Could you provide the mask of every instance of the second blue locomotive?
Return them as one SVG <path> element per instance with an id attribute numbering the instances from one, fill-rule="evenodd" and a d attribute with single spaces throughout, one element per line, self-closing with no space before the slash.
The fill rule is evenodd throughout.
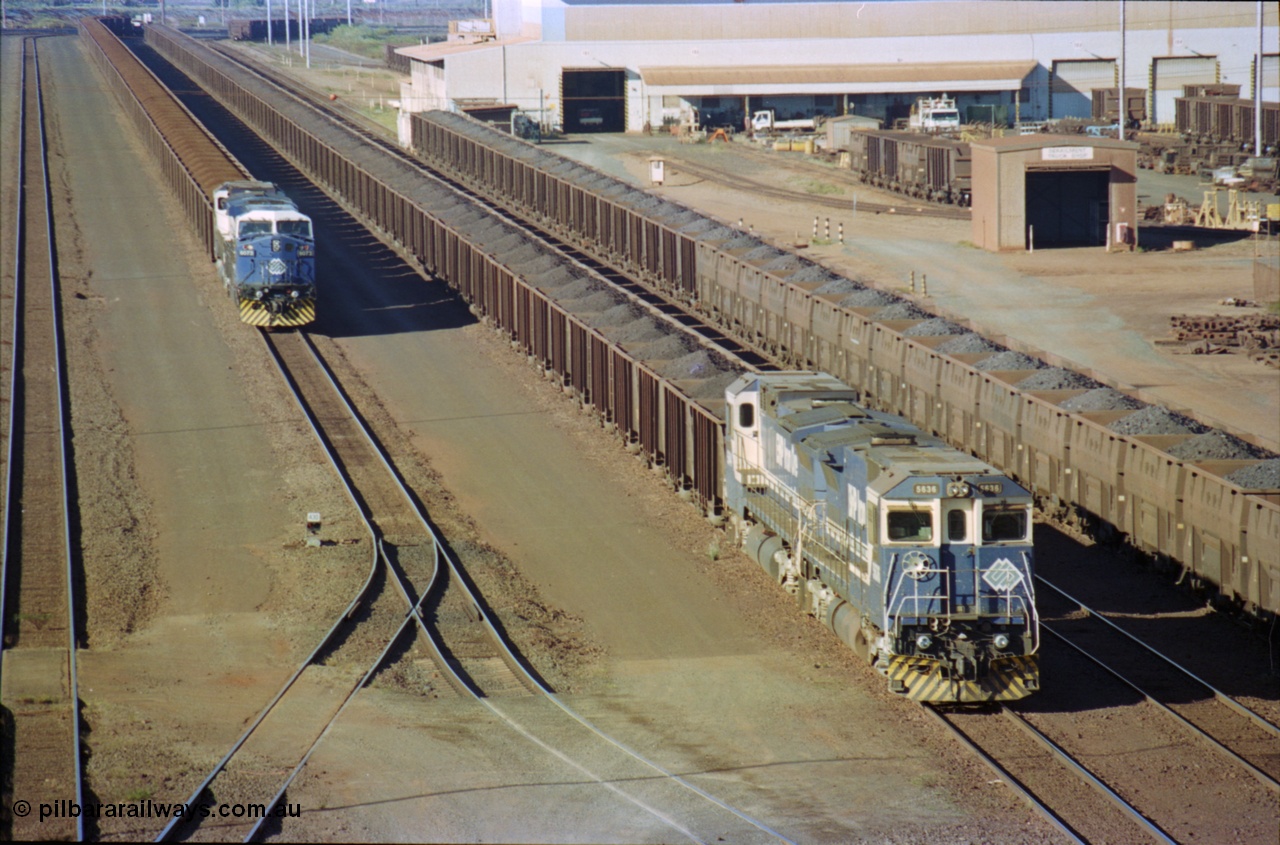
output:
<path id="1" fill-rule="evenodd" d="M 1034 603 L 1031 493 L 986 463 L 950 447 L 898 417 L 861 409 L 856 392 L 826 373 L 790 372 L 743 375 L 727 388 L 725 501 L 744 533 L 747 551 L 809 610 L 887 677 L 891 690 L 915 700 L 934 702 L 1008 701 L 1024 697 L 1039 688 L 1039 628 Z"/>
<path id="2" fill-rule="evenodd" d="M 229 294 L 239 309 L 242 322 L 265 328 L 303 326 L 315 320 L 317 299 L 315 245 L 311 221 L 274 183 L 244 180 L 224 183 L 214 191 L 215 220 L 218 232 L 217 265 Z"/>

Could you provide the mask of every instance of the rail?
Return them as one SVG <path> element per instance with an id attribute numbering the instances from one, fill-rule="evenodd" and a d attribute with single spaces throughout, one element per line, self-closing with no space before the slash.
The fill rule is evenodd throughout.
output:
<path id="1" fill-rule="evenodd" d="M 1184 729 L 1232 762 L 1242 767 L 1269 789 L 1280 793 L 1280 779 L 1256 765 L 1232 746 L 1246 740 L 1241 731 L 1245 726 L 1233 725 L 1219 732 L 1230 734 L 1230 741 L 1225 740 L 1183 715 L 1167 702 L 1173 698 L 1167 688 L 1163 695 L 1156 695 L 1105 660 L 1048 624 L 1043 624 L 1046 631 L 1095 664 L 1175 721 Z M 1088 619 L 1101 623 L 1110 631 L 1123 637 L 1141 649 L 1141 653 L 1156 657 L 1179 674 L 1210 693 L 1215 703 L 1224 707 L 1237 717 L 1246 719 L 1260 736 L 1258 745 L 1280 741 L 1280 728 L 1149 644 L 1056 586 L 1037 576 L 1040 581 L 1086 614 Z"/>
<path id="2" fill-rule="evenodd" d="M 19 113 L 19 179 L 15 241 L 14 304 L 4 509 L 4 530 L 0 580 L 0 614 L 4 627 L 0 645 L 10 666 L 25 652 L 37 661 L 45 651 L 65 652 L 66 689 L 29 712 L 11 706 L 6 732 L 11 734 L 12 759 L 6 762 L 8 785 L 23 799 L 44 797 L 51 783 L 58 788 L 71 787 L 76 803 L 83 802 L 84 784 L 82 734 L 78 681 L 77 568 L 78 548 L 73 543 L 72 454 L 54 208 L 38 38 L 24 38 Z M 59 759 L 49 759 L 43 742 L 66 732 L 71 745 Z M 15 821 L 10 832 L 17 839 L 52 835 Z M 75 841 L 86 839 L 86 820 L 82 815 L 75 820 Z M 58 627 L 65 627 L 65 636 L 59 643 Z M 70 772 L 71 783 L 60 782 Z"/>

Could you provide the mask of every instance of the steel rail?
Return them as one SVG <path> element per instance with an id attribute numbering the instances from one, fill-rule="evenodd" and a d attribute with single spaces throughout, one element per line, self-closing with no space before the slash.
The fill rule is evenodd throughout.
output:
<path id="1" fill-rule="evenodd" d="M 1091 617 L 1099 620 L 1195 681 L 1207 688 L 1220 703 L 1249 720 L 1276 738 L 1280 740 L 1280 727 L 1253 711 L 1147 643 L 1108 618 L 1046 580 L 1041 575 L 1035 575 L 1036 579 L 1075 605 Z"/>
<path id="2" fill-rule="evenodd" d="M 389 638 L 387 643 L 357 684 L 352 688 L 332 717 L 301 758 L 266 805 L 266 811 L 245 836 L 243 842 L 256 842 L 263 827 L 273 818 L 272 814 L 290 787 L 335 725 L 342 714 L 383 665 L 391 650 L 417 618 L 420 624 L 419 614 L 421 605 L 430 594 L 426 589 L 415 603 L 397 578 L 396 583 L 411 609 L 405 616 L 396 632 Z M 380 538 L 377 543 L 377 553 L 384 566 L 390 571 L 391 565 Z M 437 654 L 437 660 L 441 666 L 446 666 L 443 658 Z M 435 650 L 435 643 L 430 646 Z"/>
<path id="3" fill-rule="evenodd" d="M 1099 658 L 1048 625 L 1042 622 L 1042 628 L 1094 663 L 1140 695 L 1151 704 L 1176 721 L 1185 729 L 1224 755 L 1228 760 L 1244 767 L 1256 778 L 1273 790 L 1280 791 L 1280 783 L 1214 737 L 1150 694 Z"/>
<path id="4" fill-rule="evenodd" d="M 1042 746 L 1048 750 L 1062 763 L 1105 797 L 1132 820 L 1159 841 L 1169 845 L 1178 845 L 1177 841 L 1172 838 L 1154 822 L 1147 818 L 1132 805 L 1050 739 L 1021 715 L 1007 707 L 1001 707 L 1000 712 Z"/>
<path id="5" fill-rule="evenodd" d="M 189 797 L 186 802 L 188 806 L 195 805 L 207 789 L 305 671 L 315 660 L 317 655 L 328 646 L 364 600 L 376 578 L 380 561 L 380 545 L 374 528 L 358 504 L 358 498 L 326 446 L 325 453 L 338 471 L 339 480 L 351 501 L 356 504 L 371 541 L 372 554 L 369 573 L 354 597 L 313 649 L 279 690 Z M 264 345 L 285 382 L 294 391 L 294 383 L 275 354 L 267 337 L 262 334 Z M 173 818 L 153 841 L 160 842 L 169 841 L 185 820 L 181 818 Z M 295 392 L 295 396 L 316 438 L 324 445 L 318 422 Z"/>
<path id="6" fill-rule="evenodd" d="M 678 165 L 672 162 L 672 170 L 679 171 L 710 181 L 733 185 L 738 188 L 748 188 L 755 193 L 798 203 L 816 205 L 848 211 L 855 210 L 850 199 L 808 194 L 775 186 L 722 170 L 681 160 Z M 959 220 L 970 220 L 972 216 L 971 210 L 936 204 L 904 196 L 901 204 L 868 202 L 859 200 L 855 209 L 879 213 L 890 213 L 896 216 L 913 217 L 932 217 Z M 868 190 L 880 190 L 868 185 Z"/>
<path id="7" fill-rule="evenodd" d="M 791 843 L 790 839 L 650 760 L 607 734 L 571 709 L 527 667 L 484 609 L 484 603 L 474 591 L 464 571 L 449 552 L 441 537 L 381 445 L 368 429 L 331 371 L 308 339 L 306 343 L 333 388 L 359 426 L 371 448 L 375 451 L 434 543 L 437 560 L 443 559 L 454 581 L 462 591 L 476 618 L 485 628 L 490 639 L 500 650 L 503 660 L 527 688 L 545 698 L 584 727 L 628 756 L 650 768 L 662 776 L 781 841 Z M 459 677 L 459 681 L 470 696 L 518 733 L 615 793 L 686 834 L 694 841 L 700 841 L 694 834 L 660 811 L 646 804 L 537 737 L 466 680 Z M 443 670 L 453 675 L 453 670 L 443 658 L 434 642 L 437 636 L 422 614 L 421 606 L 429 591 L 425 590 L 416 606 L 410 601 L 411 611 Z M 268 808 L 269 813 L 283 794 L 282 789 Z M 259 824 L 250 835 L 256 837 Z"/>
<path id="8" fill-rule="evenodd" d="M 72 541 L 71 471 L 73 460 L 66 376 L 65 343 L 61 313 L 61 287 L 58 263 L 53 197 L 48 165 L 49 161 L 43 90 L 37 39 L 31 41 L 35 61 L 37 101 L 39 114 L 42 176 L 41 183 L 44 196 L 46 220 L 46 236 L 49 250 L 54 358 L 54 380 L 57 396 L 57 415 L 59 423 L 61 500 L 63 514 L 64 570 L 67 585 L 68 651 L 68 672 L 76 805 L 83 808 L 84 781 L 81 739 L 83 725 L 79 704 L 78 679 L 78 658 L 79 636 L 77 625 L 75 586 L 76 554 Z M 86 813 L 82 812 L 76 819 L 77 841 L 85 841 Z"/>
<path id="9" fill-rule="evenodd" d="M 1077 845 L 1088 845 L 1087 840 L 1083 839 L 1069 824 L 1038 798 L 1013 775 L 947 719 L 936 706 L 925 704 L 924 709 L 958 741 L 973 753 L 996 774 L 998 778 L 1008 785 L 1033 809 L 1040 814 L 1053 826 Z"/>
<path id="10" fill-rule="evenodd" d="M 582 724 L 637 761 L 653 769 L 666 778 L 693 792 L 716 806 L 729 812 L 771 836 L 785 842 L 792 841 L 761 822 L 750 817 L 685 780 L 650 761 L 588 723 L 585 719 L 568 709 L 562 702 L 555 701 L 558 706 Z M 550 696 L 550 692 L 516 656 L 485 611 L 482 602 L 474 596 L 465 573 L 450 557 L 445 555 L 451 574 L 466 594 L 476 617 L 488 630 L 490 636 L 497 644 L 509 666 L 513 664 L 517 667 L 516 676 L 526 676 L 526 685 L 531 683 L 541 688 L 542 694 Z M 497 711 L 486 697 L 477 698 L 518 731 L 543 747 L 574 765 L 573 761 L 551 748 L 518 725 L 508 716 Z M 334 125 L 349 131 L 335 116 L 327 114 L 312 103 L 286 91 L 287 95 L 306 106 Z M 648 807 L 634 798 L 623 793 L 613 784 L 600 777 L 592 776 L 603 785 L 613 790 L 667 822 L 671 821 L 660 812 Z M 417 159 L 408 159 L 416 169 L 423 170 L 423 164 Z M 273 79 L 257 74 L 267 83 L 278 88 Z M 657 315 L 670 323 L 671 319 L 658 311 Z M 429 521 L 423 516 L 424 525 L 430 528 Z M 589 773 L 589 771 L 579 766 L 580 770 Z M 410 497 L 416 509 L 417 503 Z M 652 306 L 642 303 L 651 310 Z M 381 448 L 375 443 L 375 448 Z M 242 66 L 243 62 L 236 62 Z M 677 829 L 681 829 L 677 823 Z"/>
<path id="11" fill-rule="evenodd" d="M 17 145 L 16 214 L 14 246 L 14 288 L 11 339 L 10 376 L 8 398 L 6 466 L 4 490 L 3 543 L 0 547 L 0 626 L 8 620 L 8 569 L 11 523 L 13 510 L 14 460 L 15 455 L 14 434 L 17 420 L 20 350 L 22 331 L 23 280 L 25 269 L 23 244 L 25 221 L 23 212 L 26 187 L 24 172 L 26 149 L 24 134 L 21 129 L 26 120 L 26 82 L 25 41 L 24 37 L 23 58 L 20 63 L 19 90 L 24 93 L 19 97 L 18 112 L 19 140 Z M 3 629 L 0 627 L 0 678 L 2 678 L 4 642 Z"/>
<path id="12" fill-rule="evenodd" d="M 59 277 L 52 186 L 49 173 L 48 141 L 38 43 L 38 37 L 23 38 L 19 119 L 17 216 L 14 249 L 14 306 L 4 504 L 3 545 L 0 564 L 0 623 L 8 622 L 8 602 L 14 598 L 7 585 L 12 574 L 8 565 L 16 538 L 13 533 L 15 432 L 18 425 L 17 406 L 22 405 L 20 385 L 26 385 L 20 371 L 25 362 L 25 322 L 23 313 L 27 300 L 27 239 L 26 203 L 32 199 L 26 177 L 26 167 L 34 164 L 29 155 L 35 151 L 40 169 L 39 188 L 45 222 L 43 235 L 47 252 L 53 370 L 52 381 L 57 428 L 63 555 L 62 565 L 66 588 L 68 696 L 74 799 L 77 805 L 83 807 L 84 779 L 81 740 L 83 722 L 79 706 L 77 651 L 80 643 L 76 620 L 75 572 L 77 555 L 72 544 L 72 517 L 70 489 L 71 436 L 67 398 L 65 350 L 61 314 L 61 285 Z M 26 129 L 33 118 L 38 130 L 38 150 L 28 150 Z M 76 817 L 76 841 L 85 841 L 86 813 Z M 33 115 L 28 100 L 33 85 L 35 98 Z M 28 49 L 34 76 L 27 77 Z M 0 661 L 3 657 L 3 635 L 0 631 Z"/>
<path id="13" fill-rule="evenodd" d="M 805 193 L 772 186 L 713 168 L 681 162 L 673 168 L 710 181 L 718 181 L 751 188 L 758 193 L 778 198 L 844 210 L 851 209 L 851 200 Z M 910 216 L 927 216 L 963 220 L 971 219 L 971 211 L 954 206 L 903 196 L 903 201 L 913 207 L 904 210 L 899 204 L 859 201 L 858 206 L 873 213 L 888 212 Z M 389 148 L 403 155 L 404 151 L 389 138 L 386 129 L 340 98 L 328 103 L 312 103 L 335 116 L 341 114 L 345 120 L 362 125 L 355 130 L 372 142 Z M 256 57 L 252 60 L 246 58 L 246 52 L 210 43 L 209 48 L 227 58 L 270 78 L 279 85 L 279 79 L 274 73 L 268 74 Z M 321 92 L 304 81 L 290 75 L 289 85 L 305 91 L 318 100 L 322 97 Z M 860 185 L 848 186 L 855 191 Z M 869 186 L 868 190 L 881 190 Z"/>
<path id="14" fill-rule="evenodd" d="M 775 356 L 725 332 L 675 298 L 630 277 L 624 269 L 613 267 L 551 233 L 519 212 L 519 207 L 498 196 L 483 195 L 460 180 L 401 147 L 388 137 L 361 126 L 349 114 L 352 110 L 344 105 L 342 109 L 315 99 L 307 93 L 315 91 L 296 79 L 282 80 L 236 50 L 210 47 L 217 55 L 253 74 L 335 126 L 354 135 L 427 178 L 448 189 L 508 224 L 538 238 L 546 248 L 566 262 L 606 284 L 652 316 L 683 334 L 692 334 L 697 341 L 753 369 L 773 369 L 779 363 Z M 678 316 L 669 313 L 663 305 L 679 310 Z M 620 282 L 614 275 L 624 277 Z"/>

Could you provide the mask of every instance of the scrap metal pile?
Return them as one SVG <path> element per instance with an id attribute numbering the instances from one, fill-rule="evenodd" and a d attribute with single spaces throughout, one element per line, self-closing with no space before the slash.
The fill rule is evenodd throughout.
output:
<path id="1" fill-rule="evenodd" d="M 1248 353 L 1255 360 L 1273 367 L 1280 367 L 1280 315 L 1255 313 L 1243 315 L 1213 315 L 1209 316 L 1179 315 L 1171 316 L 1172 342 L 1186 345 L 1186 352 L 1194 354 L 1218 354 L 1232 352 Z"/>

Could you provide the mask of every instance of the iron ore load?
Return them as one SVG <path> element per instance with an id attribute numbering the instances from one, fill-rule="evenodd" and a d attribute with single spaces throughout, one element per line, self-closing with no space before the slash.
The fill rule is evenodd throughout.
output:
<path id="1" fill-rule="evenodd" d="M 919 701 L 960 703 L 1019 699 L 1038 689 L 1038 627 L 1033 590 L 1032 494 L 990 465 L 952 448 L 900 418 L 860 408 L 855 391 L 825 373 L 787 372 L 744 375 L 727 388 L 725 501 L 734 518 L 744 523 L 747 551 L 813 614 L 888 678 L 891 691 Z"/>
<path id="2" fill-rule="evenodd" d="M 232 181 L 219 186 L 214 193 L 215 216 L 219 240 L 216 260 L 219 272 L 231 298 L 238 306 L 242 322 L 266 328 L 302 326 L 315 320 L 316 284 L 315 245 L 310 218 L 298 210 L 297 205 L 272 183 L 252 181 Z"/>

